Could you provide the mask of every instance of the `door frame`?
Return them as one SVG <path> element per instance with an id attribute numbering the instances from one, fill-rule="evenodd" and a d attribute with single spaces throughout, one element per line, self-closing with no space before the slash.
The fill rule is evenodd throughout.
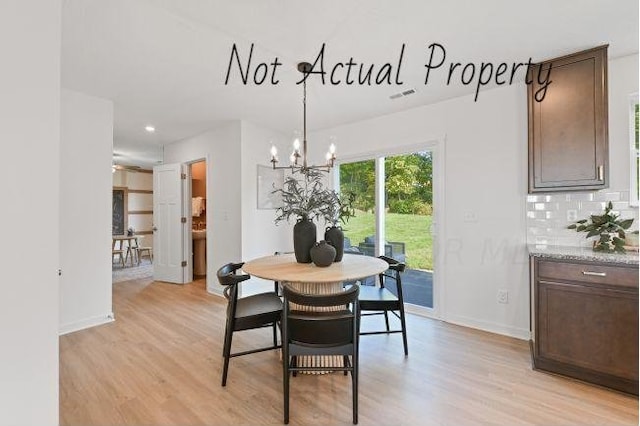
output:
<path id="1" fill-rule="evenodd" d="M 186 283 L 193 282 L 193 248 L 192 229 L 193 225 L 192 206 L 191 200 L 192 198 L 192 177 L 191 166 L 195 163 L 205 161 L 205 182 L 207 199 L 208 201 L 209 183 L 209 175 L 208 168 L 209 160 L 208 155 L 196 159 L 187 161 L 183 163 L 186 167 L 186 177 L 183 203 L 186 212 L 187 224 L 183 237 L 184 239 L 186 251 L 185 255 L 187 263 L 186 279 Z M 206 251 L 205 260 L 207 264 L 206 286 L 208 291 L 209 285 L 209 277 L 210 275 L 208 271 L 210 263 L 209 258 L 211 250 L 209 250 L 209 227 L 211 223 L 210 218 L 210 208 L 205 208 L 205 220 L 207 224 L 206 235 Z"/>
<path id="2" fill-rule="evenodd" d="M 406 311 L 431 318 L 446 319 L 445 303 L 446 299 L 446 274 L 444 258 L 446 241 L 445 212 L 445 167 L 446 161 L 445 148 L 446 134 L 425 139 L 423 142 L 412 144 L 391 146 L 386 148 L 362 152 L 355 155 L 349 155 L 341 156 L 335 163 L 339 164 L 369 160 L 373 160 L 377 163 L 378 158 L 409 154 L 419 151 L 430 151 L 433 157 L 433 215 L 431 232 L 433 241 L 434 264 L 433 279 L 433 289 L 434 307 L 430 308 L 406 303 Z M 332 171 L 332 184 L 334 189 L 339 190 L 339 173 Z M 376 214 L 376 230 L 377 236 L 384 225 L 378 214 Z M 378 211 L 378 193 L 382 189 L 377 185 L 380 179 L 376 178 L 376 211 Z"/>

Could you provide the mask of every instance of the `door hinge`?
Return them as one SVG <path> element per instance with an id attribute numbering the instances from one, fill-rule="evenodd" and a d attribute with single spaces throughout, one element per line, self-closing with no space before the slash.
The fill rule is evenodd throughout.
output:
<path id="1" fill-rule="evenodd" d="M 181 178 L 182 180 L 186 180 L 186 173 L 181 173 Z"/>
<path id="2" fill-rule="evenodd" d="M 187 265 L 187 261 L 182 261 L 181 265 L 182 267 L 186 267 Z"/>
<path id="3" fill-rule="evenodd" d="M 182 217 L 181 219 L 181 223 L 185 223 L 187 222 L 187 218 L 186 217 Z"/>

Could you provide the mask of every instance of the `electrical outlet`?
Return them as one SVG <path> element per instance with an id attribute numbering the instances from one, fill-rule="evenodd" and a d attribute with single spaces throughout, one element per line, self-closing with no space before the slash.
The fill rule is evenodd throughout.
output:
<path id="1" fill-rule="evenodd" d="M 577 220 L 577 210 L 573 209 L 569 210 L 567 210 L 567 221 L 572 222 L 578 221 Z"/>
<path id="2" fill-rule="evenodd" d="M 508 304 L 509 302 L 508 295 L 508 291 L 504 290 L 499 290 L 497 295 L 497 299 L 498 303 L 504 304 Z"/>
<path id="3" fill-rule="evenodd" d="M 467 223 L 474 223 L 478 222 L 478 217 L 476 213 L 472 211 L 467 211 L 463 213 L 463 221 Z"/>

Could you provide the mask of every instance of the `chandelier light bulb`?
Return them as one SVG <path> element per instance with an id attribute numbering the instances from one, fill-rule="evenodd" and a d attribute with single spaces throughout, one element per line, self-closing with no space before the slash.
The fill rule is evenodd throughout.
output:
<path id="1" fill-rule="evenodd" d="M 277 147 L 276 149 L 275 145 L 272 145 L 271 149 L 270 150 L 271 156 L 275 158 L 277 155 Z"/>
<path id="2" fill-rule="evenodd" d="M 331 144 L 329 148 L 329 152 L 331 155 L 335 154 L 336 150 L 336 147 L 334 143 L 331 143 Z"/>
<path id="3" fill-rule="evenodd" d="M 295 151 L 299 151 L 300 147 L 300 142 L 299 138 L 295 138 L 293 142 L 293 147 Z"/>

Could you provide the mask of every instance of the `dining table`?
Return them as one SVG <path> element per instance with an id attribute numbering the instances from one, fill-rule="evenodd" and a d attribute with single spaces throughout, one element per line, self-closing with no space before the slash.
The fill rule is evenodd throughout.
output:
<path id="1" fill-rule="evenodd" d="M 310 294 L 331 294 L 343 291 L 343 282 L 353 282 L 382 273 L 389 268 L 389 264 L 380 258 L 355 254 L 345 254 L 340 262 L 335 262 L 327 267 L 319 267 L 312 263 L 298 263 L 293 253 L 288 254 L 271 255 L 258 258 L 245 262 L 242 268 L 248 274 L 257 277 L 278 282 L 282 285 L 288 285 L 298 292 Z M 340 356 L 304 356 L 297 361 L 302 366 L 325 367 L 341 367 L 344 359 Z M 303 307 L 291 306 L 295 309 Z"/>
<path id="2" fill-rule="evenodd" d="M 112 235 L 112 250 L 122 250 L 126 252 L 125 260 L 125 264 L 128 257 L 131 255 L 131 266 L 135 265 L 134 264 L 134 256 L 136 257 L 135 261 L 139 264 L 139 260 L 137 256 L 137 252 L 136 250 L 139 245 L 137 240 L 141 237 L 137 235 Z"/>

